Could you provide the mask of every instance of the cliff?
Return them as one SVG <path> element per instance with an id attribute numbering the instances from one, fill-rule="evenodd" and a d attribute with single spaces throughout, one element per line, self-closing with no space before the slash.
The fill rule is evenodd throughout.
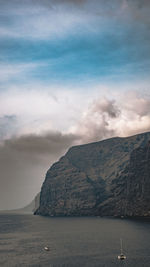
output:
<path id="1" fill-rule="evenodd" d="M 133 163 L 132 159 L 135 152 L 132 153 L 131 160 L 130 155 L 132 151 L 138 151 L 137 148 L 145 149 L 145 146 L 150 138 L 150 133 L 145 133 L 126 138 L 120 138 L 118 137 L 84 145 L 72 147 L 62 158 L 49 169 L 42 187 L 40 197 L 40 205 L 35 214 L 51 216 L 72 216 L 95 215 L 126 215 L 124 214 L 135 215 L 131 211 L 136 206 L 129 207 L 130 200 L 133 196 L 130 181 L 136 177 L 136 175 L 139 172 L 139 168 L 135 173 L 133 178 L 129 175 L 129 167 L 132 174 L 131 166 Z M 138 209 L 140 214 L 142 207 Z M 134 182 L 137 183 L 138 179 Z M 134 164 L 139 164 L 134 162 Z M 138 194 L 134 196 L 137 197 Z M 143 196 L 145 198 L 144 193 Z"/>
<path id="2" fill-rule="evenodd" d="M 125 216 L 130 217 L 150 217 L 150 143 L 149 141 L 145 147 L 140 147 L 134 150 L 131 154 L 129 163 L 127 167 L 123 170 L 121 174 L 114 179 L 112 183 L 111 190 L 112 195 L 103 204 L 99 206 L 99 212 L 103 215 Z"/>

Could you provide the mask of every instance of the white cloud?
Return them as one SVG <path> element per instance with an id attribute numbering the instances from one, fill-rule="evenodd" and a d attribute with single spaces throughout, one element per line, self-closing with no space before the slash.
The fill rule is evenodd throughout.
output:
<path id="1" fill-rule="evenodd" d="M 137 93 L 129 92 L 129 94 L 124 96 L 123 98 L 112 100 L 104 98 L 100 98 L 95 101 L 95 100 L 90 104 L 87 110 L 85 110 L 82 116 L 77 125 L 73 126 L 71 130 L 74 134 L 78 133 L 81 137 L 82 142 L 90 142 L 97 141 L 108 138 L 114 136 L 127 136 L 147 131 L 150 131 L 150 98 L 143 97 L 138 95 Z"/>
<path id="2" fill-rule="evenodd" d="M 30 62 L 28 63 L 1 63 L 0 66 L 0 81 L 3 82 L 7 82 L 13 78 L 19 78 L 18 74 L 19 75 L 23 75 L 24 77 L 26 73 L 31 71 L 37 68 L 37 67 L 46 65 L 46 63 L 38 62 L 40 63 L 34 63 Z"/>
<path id="3" fill-rule="evenodd" d="M 36 84 L 22 86 L 18 89 L 13 87 L 8 91 L 0 93 L 0 117 L 16 115 L 16 124 L 11 124 L 8 128 L 10 132 L 6 135 L 11 137 L 12 133 L 17 135 L 28 134 L 42 134 L 48 131 L 60 131 L 64 133 L 73 133 L 81 136 L 81 142 L 86 142 L 98 140 L 116 135 L 119 136 L 125 136 L 136 133 L 150 130 L 150 99 L 149 95 L 144 95 L 130 91 L 127 93 L 121 93 L 117 90 L 103 86 L 97 86 L 92 90 L 87 87 L 87 90 L 82 88 L 66 88 L 59 86 L 44 86 Z M 108 94 L 113 91 L 110 95 Z"/>
<path id="4" fill-rule="evenodd" d="M 28 86 L 12 87 L 8 91 L 0 93 L 0 115 L 1 117 L 6 115 L 10 116 L 13 114 L 17 117 L 17 121 L 18 125 L 16 132 L 17 135 L 24 134 L 45 132 L 51 130 L 58 130 L 64 132 L 68 132 L 70 125 L 75 124 L 79 117 L 83 109 L 87 106 L 89 99 L 89 93 L 73 90 L 59 86 L 44 86 L 37 84 L 33 84 Z"/>
<path id="5" fill-rule="evenodd" d="M 61 37 L 67 34 L 71 34 L 75 31 L 80 32 L 81 30 L 81 24 L 83 29 L 87 29 L 87 27 L 92 30 L 91 23 L 95 21 L 94 16 L 87 16 L 86 12 L 80 10 L 74 9 L 71 7 L 67 7 L 64 5 L 60 4 L 58 5 L 54 5 L 50 8 L 44 6 L 32 6 L 34 5 L 24 7 L 24 6 L 14 9 L 8 9 L 6 13 L 12 21 L 11 25 L 7 24 L 1 25 L 0 30 L 0 35 L 2 36 L 18 38 L 27 38 L 31 39 L 35 38 L 40 39 L 49 39 L 57 37 Z"/>

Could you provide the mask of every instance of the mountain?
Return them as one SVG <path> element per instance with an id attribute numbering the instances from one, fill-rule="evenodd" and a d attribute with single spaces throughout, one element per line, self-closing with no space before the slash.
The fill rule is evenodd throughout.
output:
<path id="1" fill-rule="evenodd" d="M 128 198 L 127 203 L 130 203 L 130 197 L 134 195 L 132 191 L 131 187 L 127 186 L 130 180 L 134 179 L 137 184 L 140 178 L 135 180 L 138 169 L 135 171 L 134 178 L 130 177 L 134 170 L 130 170 L 133 163 L 132 159 L 138 149 L 147 149 L 145 148 L 150 138 L 150 132 L 141 134 L 125 138 L 116 137 L 98 142 L 77 146 L 71 147 L 65 155 L 48 170 L 46 177 L 41 189 L 40 200 L 40 207 L 34 212 L 37 214 L 51 216 L 73 216 L 96 215 L 130 215 L 134 215 L 134 212 L 125 212 L 125 207 L 121 209 L 122 205 L 125 205 L 123 201 L 124 198 Z M 141 214 L 142 204 L 141 207 L 137 213 Z M 138 192 L 135 196 L 135 203 L 138 196 Z M 119 202 L 115 209 L 115 205 L 118 200 Z M 142 156 L 139 156 L 138 161 L 140 161 Z M 141 163 L 136 162 L 135 166 Z M 130 210 L 134 209 L 134 205 Z M 129 169 L 131 174 L 129 176 Z M 137 186 L 137 192 L 138 190 L 138 184 Z"/>

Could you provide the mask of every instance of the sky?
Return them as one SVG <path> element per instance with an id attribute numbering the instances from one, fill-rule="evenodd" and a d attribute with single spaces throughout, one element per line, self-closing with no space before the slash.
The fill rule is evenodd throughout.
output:
<path id="1" fill-rule="evenodd" d="M 72 146 L 97 141 L 116 136 L 128 136 L 143 132 L 150 131 L 150 2 L 146 0 L 34 0 L 0 0 L 0 171 L 0 209 L 11 209 L 23 207 L 31 201 L 39 191 L 44 180 L 46 171 L 56 161 Z"/>

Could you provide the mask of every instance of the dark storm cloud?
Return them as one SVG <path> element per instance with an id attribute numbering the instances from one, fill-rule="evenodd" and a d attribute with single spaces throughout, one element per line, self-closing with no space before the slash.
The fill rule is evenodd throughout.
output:
<path id="1" fill-rule="evenodd" d="M 51 132 L 44 135 L 35 135 L 37 134 L 25 135 L 5 140 L 4 145 L 6 149 L 8 148 L 20 153 L 33 155 L 38 156 L 46 154 L 51 154 L 55 157 L 58 153 L 59 156 L 60 154 L 65 148 L 70 146 L 74 141 L 78 139 L 78 136 L 71 134 L 63 134 L 59 132 Z"/>
<path id="2" fill-rule="evenodd" d="M 31 135 L 22 136 L 5 140 L 1 146 L 0 144 L 0 171 L 1 169 L 0 178 L 0 194 L 1 198 L 0 205 L 0 209 L 9 209 L 18 208 L 23 206 L 32 200 L 36 193 L 40 191 L 41 184 L 44 180 L 46 171 L 54 161 L 55 163 L 66 151 L 79 137 L 72 134 L 62 134 L 58 132 L 56 133 L 50 132 L 43 136 Z"/>

